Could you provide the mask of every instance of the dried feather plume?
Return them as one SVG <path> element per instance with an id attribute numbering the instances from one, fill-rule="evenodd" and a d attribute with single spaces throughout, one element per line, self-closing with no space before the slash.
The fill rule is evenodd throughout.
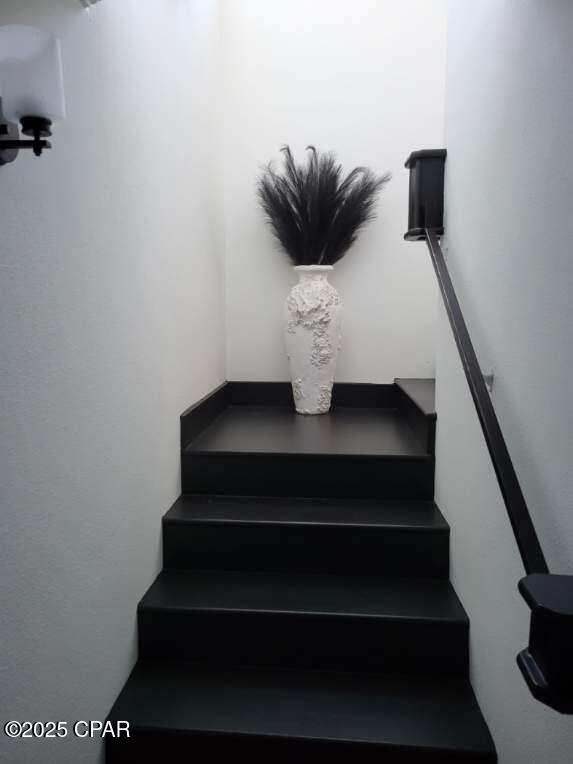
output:
<path id="1" fill-rule="evenodd" d="M 390 173 L 378 176 L 365 167 L 356 167 L 343 179 L 342 167 L 333 153 L 320 153 L 312 146 L 307 147 L 308 154 L 306 165 L 297 165 L 288 145 L 281 148 L 284 164 L 282 173 L 275 172 L 271 162 L 266 166 L 257 183 L 258 198 L 274 235 L 287 255 L 295 265 L 331 265 L 343 257 L 356 240 L 359 232 L 366 223 L 375 217 L 375 205 L 378 194 L 391 177 Z"/>

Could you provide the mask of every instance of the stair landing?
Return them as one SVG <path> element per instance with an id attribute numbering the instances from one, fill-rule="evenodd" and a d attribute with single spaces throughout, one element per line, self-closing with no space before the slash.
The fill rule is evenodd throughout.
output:
<path id="1" fill-rule="evenodd" d="M 188 447 L 191 452 L 221 452 L 341 455 L 420 457 L 426 456 L 425 448 L 417 441 L 414 433 L 397 410 L 387 409 L 339 407 L 326 414 L 313 416 L 298 415 L 291 407 L 251 406 L 230 406 Z"/>
<path id="2" fill-rule="evenodd" d="M 208 417 L 203 403 L 185 413 L 182 419 L 182 486 L 184 494 L 259 495 L 282 497 L 408 499 L 429 500 L 433 498 L 433 455 L 428 444 L 428 416 L 417 408 L 406 413 L 406 409 L 414 405 L 403 391 L 396 385 L 346 385 L 343 396 L 335 391 L 333 399 L 342 399 L 342 404 L 334 405 L 328 414 L 313 416 L 298 415 L 285 398 L 288 391 L 284 387 L 261 384 L 260 396 L 265 405 L 254 403 L 256 389 L 250 384 L 245 392 L 238 383 L 232 383 L 227 393 L 216 396 L 209 402 Z"/>

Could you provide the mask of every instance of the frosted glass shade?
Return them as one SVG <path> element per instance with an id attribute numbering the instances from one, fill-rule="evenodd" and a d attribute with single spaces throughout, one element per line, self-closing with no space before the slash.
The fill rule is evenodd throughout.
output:
<path id="1" fill-rule="evenodd" d="M 45 117 L 55 122 L 65 119 L 65 105 L 60 43 L 57 38 L 45 31 L 31 26 L 11 25 L 0 27 L 0 97 L 2 101 L 2 110 L 6 119 L 15 123 L 23 116 L 34 116 Z"/>

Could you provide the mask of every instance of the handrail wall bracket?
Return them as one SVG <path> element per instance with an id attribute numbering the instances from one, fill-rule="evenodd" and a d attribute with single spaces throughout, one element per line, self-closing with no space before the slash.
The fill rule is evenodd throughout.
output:
<path id="1" fill-rule="evenodd" d="M 573 714 L 573 576 L 551 575 L 549 570 L 487 388 L 487 381 L 482 372 L 448 270 L 439 239 L 443 232 L 445 148 L 412 152 L 405 164 L 410 170 L 410 186 L 408 230 L 403 238 L 410 241 L 426 241 L 465 374 L 521 557 L 527 575 L 519 583 L 519 590 L 531 609 L 529 645 L 517 655 L 517 663 L 532 694 L 539 701 L 562 713 Z"/>

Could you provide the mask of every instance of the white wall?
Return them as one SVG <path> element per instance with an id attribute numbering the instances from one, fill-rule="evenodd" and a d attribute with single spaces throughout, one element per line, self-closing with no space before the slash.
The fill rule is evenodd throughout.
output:
<path id="1" fill-rule="evenodd" d="M 86 13 L 75 0 L 1 0 L 0 23 L 33 23 L 61 34 L 69 120 L 54 129 L 53 149 L 38 159 L 22 153 L 14 164 L 0 168 L 2 276 L 0 306 L 2 390 L 0 606 L 2 719 L 104 719 L 135 658 L 136 606 L 160 564 L 160 517 L 179 492 L 179 413 L 224 379 L 224 272 L 219 230 L 221 215 L 214 202 L 213 104 L 217 90 L 215 56 L 218 18 L 216 0 L 105 0 Z M 76 762 L 97 760 L 99 744 L 70 737 L 62 741 L 9 741 L 0 734 L 0 758 L 12 762 Z"/>
<path id="2" fill-rule="evenodd" d="M 484 371 L 495 370 L 493 401 L 552 572 L 573 572 L 573 472 L 571 468 L 571 436 L 573 421 L 569 384 L 572 368 L 573 280 L 571 194 L 573 159 L 570 142 L 573 104 L 571 31 L 573 27 L 573 5 L 563 0 L 483 0 L 467 12 L 467 2 L 449 1 L 446 131 L 448 154 L 446 177 L 446 246 L 449 266 Z M 515 663 L 515 654 L 528 644 L 529 611 L 515 588 L 524 573 L 444 311 L 439 320 L 437 362 L 437 404 L 438 418 L 436 498 L 452 526 L 452 580 L 471 618 L 472 680 L 499 751 L 501 764 L 564 764 L 572 759 L 573 727 L 570 720 L 532 700 Z"/>
<path id="3" fill-rule="evenodd" d="M 396 376 L 429 376 L 433 375 L 436 292 L 427 259 L 401 239 L 406 229 L 408 174 L 402 163 L 413 149 L 442 146 L 445 66 L 445 0 L 353 0 L 292 0 L 287 3 L 270 3 L 266 0 L 225 0 L 224 23 L 227 83 L 223 156 L 225 179 L 227 286 L 227 374 L 230 379 L 286 380 L 288 375 L 282 336 L 282 303 L 295 278 L 284 255 L 279 254 L 255 199 L 255 181 L 261 166 L 277 154 L 282 143 L 289 143 L 299 157 L 310 142 L 324 150 L 335 150 L 346 169 L 365 164 L 378 171 L 391 170 L 395 177 L 382 196 L 379 219 L 364 232 L 356 246 L 336 268 L 332 281 L 341 292 L 344 310 L 343 344 L 337 374 L 339 381 L 389 382 Z"/>

